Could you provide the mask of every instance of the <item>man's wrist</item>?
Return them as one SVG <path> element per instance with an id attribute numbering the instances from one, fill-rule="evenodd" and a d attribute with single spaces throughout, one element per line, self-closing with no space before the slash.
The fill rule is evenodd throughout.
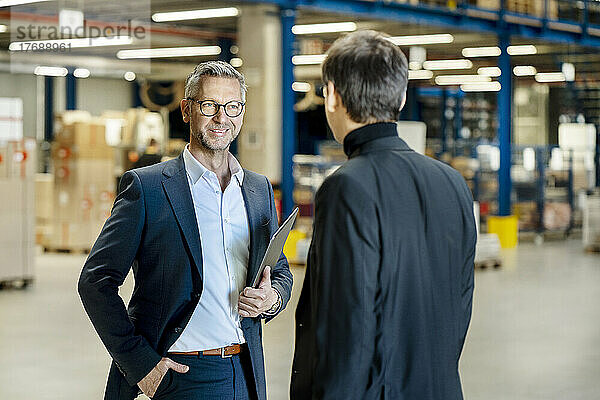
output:
<path id="1" fill-rule="evenodd" d="M 275 292 L 276 300 L 275 302 L 270 309 L 264 312 L 264 314 L 268 316 L 272 316 L 276 314 L 280 311 L 282 300 L 281 296 L 277 289 L 273 288 L 271 289 Z"/>

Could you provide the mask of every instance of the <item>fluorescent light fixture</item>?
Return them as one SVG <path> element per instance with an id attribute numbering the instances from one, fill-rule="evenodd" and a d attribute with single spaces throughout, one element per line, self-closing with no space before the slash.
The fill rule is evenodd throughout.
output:
<path id="1" fill-rule="evenodd" d="M 306 82 L 293 82 L 292 86 L 292 90 L 298 92 L 308 92 L 311 90 L 311 86 L 310 83 Z"/>
<path id="2" fill-rule="evenodd" d="M 89 38 L 67 39 L 49 40 L 14 42 L 10 43 L 9 48 L 10 51 L 31 51 L 29 44 L 35 44 L 35 48 L 41 48 L 41 46 L 49 47 L 54 50 L 62 49 L 67 50 L 74 48 L 81 48 L 107 46 L 119 46 L 132 44 L 134 40 L 130 37 L 99 37 L 97 38 Z"/>
<path id="3" fill-rule="evenodd" d="M 295 65 L 303 65 L 320 64 L 326 59 L 327 55 L 325 54 L 320 54 L 316 55 L 297 55 L 292 57 L 292 63 Z"/>
<path id="4" fill-rule="evenodd" d="M 464 69 L 468 69 L 472 68 L 473 64 L 470 60 L 462 59 L 457 60 L 444 60 L 426 61 L 422 64 L 424 69 L 433 70 L 443 70 Z"/>
<path id="5" fill-rule="evenodd" d="M 63 77 L 67 75 L 69 70 L 65 69 L 67 68 L 61 67 L 37 66 L 34 71 L 34 74 L 44 76 Z"/>
<path id="6" fill-rule="evenodd" d="M 78 68 L 74 70 L 73 75 L 77 78 L 87 78 L 90 76 L 90 72 L 88 69 L 82 68 Z"/>
<path id="7" fill-rule="evenodd" d="M 567 81 L 565 75 L 561 72 L 553 72 L 551 73 L 537 73 L 535 76 L 535 80 L 540 83 L 561 82 Z"/>
<path id="8" fill-rule="evenodd" d="M 8 26 L 3 24 L 0 24 L 0 33 L 4 33 L 7 32 L 8 28 Z"/>
<path id="9" fill-rule="evenodd" d="M 235 57 L 230 60 L 230 63 L 233 67 L 238 68 L 242 66 L 243 65 L 243 61 L 241 58 Z"/>
<path id="10" fill-rule="evenodd" d="M 217 55 L 221 53 L 221 48 L 218 46 L 195 46 L 191 47 L 156 48 L 146 49 L 124 50 L 117 51 L 117 58 L 122 59 L 132 59 L 155 58 L 178 57 L 203 56 Z"/>
<path id="11" fill-rule="evenodd" d="M 509 55 L 530 55 L 537 54 L 537 48 L 533 45 L 517 45 L 513 46 L 508 46 L 507 51 Z"/>
<path id="12" fill-rule="evenodd" d="M 454 37 L 450 34 L 431 34 L 429 35 L 421 35 L 401 36 L 397 36 L 388 38 L 391 42 L 397 45 L 402 46 L 418 45 L 437 44 L 445 44 L 454 42 Z"/>
<path id="13" fill-rule="evenodd" d="M 353 22 L 339 22 L 335 23 L 308 24 L 302 25 L 294 25 L 292 28 L 292 33 L 299 35 L 313 34 L 324 33 L 347 32 L 351 32 L 357 30 L 357 25 Z"/>
<path id="14" fill-rule="evenodd" d="M 499 56 L 501 53 L 501 49 L 498 47 L 477 47 L 473 48 L 464 48 L 462 51 L 462 55 L 465 57 L 488 57 Z"/>
<path id="15" fill-rule="evenodd" d="M 465 84 L 460 86 L 461 90 L 465 92 L 496 92 L 501 90 L 501 83 L 494 81 L 492 82 L 487 82 L 471 83 Z"/>
<path id="16" fill-rule="evenodd" d="M 135 73 L 131 71 L 127 71 L 123 76 L 125 80 L 130 81 L 134 81 L 136 79 L 136 75 Z"/>
<path id="17" fill-rule="evenodd" d="M 433 76 L 433 72 L 428 70 L 409 70 L 408 73 L 408 79 L 411 80 L 427 80 L 432 78 Z"/>
<path id="18" fill-rule="evenodd" d="M 22 5 L 26 4 L 44 2 L 49 1 L 51 0 L 0 0 L 0 7 L 6 7 L 18 5 Z"/>
<path id="19" fill-rule="evenodd" d="M 515 66 L 513 69 L 513 74 L 516 76 L 532 76 L 536 75 L 537 71 L 535 67 L 531 66 Z"/>
<path id="20" fill-rule="evenodd" d="M 478 68 L 477 73 L 480 75 L 491 77 L 497 77 L 501 76 L 501 69 L 498 67 L 482 67 Z"/>
<path id="21" fill-rule="evenodd" d="M 234 7 L 229 7 L 227 8 L 201 9 L 184 11 L 156 13 L 152 15 L 152 20 L 156 22 L 179 21 L 184 20 L 203 19 L 225 17 L 234 17 L 239 15 L 239 10 Z"/>
<path id="22" fill-rule="evenodd" d="M 490 82 L 491 80 L 490 76 L 478 75 L 440 75 L 435 78 L 435 83 L 439 85 L 459 85 L 478 82 Z"/>

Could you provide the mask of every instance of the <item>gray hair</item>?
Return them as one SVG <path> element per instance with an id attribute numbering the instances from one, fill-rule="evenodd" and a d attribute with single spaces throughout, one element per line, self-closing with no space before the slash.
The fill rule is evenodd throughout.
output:
<path id="1" fill-rule="evenodd" d="M 350 117 L 354 122 L 363 123 L 373 121 L 380 122 L 397 120 L 406 92 L 408 76 L 408 64 L 406 58 L 399 47 L 390 42 L 387 35 L 370 30 L 354 32 L 336 40 L 330 48 L 327 57 L 322 66 L 322 74 L 325 85 L 329 82 L 333 83 Z"/>
<path id="2" fill-rule="evenodd" d="M 185 98 L 193 98 L 197 93 L 202 79 L 207 76 L 212 77 L 220 77 L 237 79 L 240 85 L 242 101 L 245 101 L 247 89 L 245 82 L 244 76 L 228 63 L 221 61 L 209 61 L 198 64 L 186 79 L 185 90 Z"/>

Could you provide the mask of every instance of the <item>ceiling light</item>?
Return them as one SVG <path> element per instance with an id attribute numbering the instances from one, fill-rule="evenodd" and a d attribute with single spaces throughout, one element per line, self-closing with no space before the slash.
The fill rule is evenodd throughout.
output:
<path id="1" fill-rule="evenodd" d="M 3 24 L 0 24 L 0 33 L 4 33 L 7 32 L 8 28 L 8 26 Z"/>
<path id="2" fill-rule="evenodd" d="M 537 48 L 533 45 L 518 45 L 514 46 L 508 46 L 507 51 L 509 55 L 530 55 L 537 54 Z"/>
<path id="3" fill-rule="evenodd" d="M 476 75 L 440 75 L 435 78 L 435 83 L 439 85 L 460 85 L 469 83 L 480 82 L 490 82 L 491 80 L 490 76 Z"/>
<path id="4" fill-rule="evenodd" d="M 433 76 L 433 72 L 428 70 L 409 70 L 408 73 L 408 79 L 411 80 L 424 80 L 431 79 Z"/>
<path id="5" fill-rule="evenodd" d="M 495 81 L 493 82 L 472 83 L 461 85 L 460 87 L 463 92 L 496 92 L 501 90 L 501 84 Z"/>
<path id="6" fill-rule="evenodd" d="M 435 70 L 441 70 L 464 69 L 468 69 L 472 68 L 473 64 L 470 60 L 462 59 L 457 60 L 444 60 L 426 61 L 422 64 L 424 69 Z"/>
<path id="7" fill-rule="evenodd" d="M 88 69 L 82 68 L 78 68 L 74 70 L 73 75 L 78 78 L 87 78 L 90 76 L 90 72 Z"/>
<path id="8" fill-rule="evenodd" d="M 37 66 L 34 71 L 34 74 L 44 76 L 63 77 L 67 75 L 69 70 L 65 69 L 67 68 L 61 67 Z"/>
<path id="9" fill-rule="evenodd" d="M 535 67 L 531 66 L 515 66 L 513 69 L 513 74 L 516 76 L 532 76 L 536 75 L 537 71 Z"/>
<path id="10" fill-rule="evenodd" d="M 454 42 L 454 37 L 450 34 L 431 34 L 429 35 L 421 35 L 401 36 L 389 37 L 388 40 L 397 45 L 402 46 L 416 45 L 439 44 L 445 44 Z"/>
<path id="11" fill-rule="evenodd" d="M 0 0 L 0 7 L 6 7 L 18 5 L 22 5 L 26 4 L 44 2 L 49 1 L 51 0 Z"/>
<path id="12" fill-rule="evenodd" d="M 242 66 L 243 65 L 243 61 L 241 58 L 235 57 L 230 60 L 230 63 L 233 67 L 238 68 Z"/>
<path id="13" fill-rule="evenodd" d="M 134 72 L 130 71 L 126 72 L 123 76 L 125 80 L 130 81 L 134 81 L 136 78 L 136 74 Z"/>
<path id="14" fill-rule="evenodd" d="M 501 53 L 501 49 L 498 47 L 477 47 L 473 48 L 464 48 L 462 51 L 462 55 L 465 57 L 486 57 L 499 56 Z"/>
<path id="15" fill-rule="evenodd" d="M 320 64 L 326 59 L 327 55 L 325 54 L 320 54 L 316 55 L 297 55 L 292 57 L 292 63 L 295 65 L 303 65 Z"/>
<path id="16" fill-rule="evenodd" d="M 220 46 L 195 46 L 191 47 L 156 48 L 146 49 L 124 50 L 117 51 L 117 58 L 122 59 L 156 58 L 173 57 L 207 56 L 220 54 L 221 50 Z"/>
<path id="17" fill-rule="evenodd" d="M 95 38 L 62 39 L 54 40 L 27 41 L 23 42 L 14 42 L 10 43 L 9 48 L 10 51 L 31 51 L 30 45 L 35 45 L 36 48 L 50 48 L 54 50 L 69 50 L 73 48 L 102 47 L 100 46 L 119 46 L 132 44 L 134 40 L 130 37 L 99 37 Z"/>
<path id="18" fill-rule="evenodd" d="M 155 22 L 178 21 L 184 20 L 201 19 L 224 17 L 234 17 L 239 15 L 239 10 L 234 7 L 229 7 L 227 8 L 204 9 L 173 12 L 156 13 L 152 15 L 152 20 Z"/>
<path id="19" fill-rule="evenodd" d="M 537 73 L 535 76 L 535 80 L 538 82 L 543 83 L 558 82 L 562 82 L 566 81 L 566 79 L 565 75 L 561 72 L 554 72 L 550 73 Z"/>
<path id="20" fill-rule="evenodd" d="M 291 32 L 297 35 L 314 34 L 323 33 L 346 32 L 350 32 L 355 31 L 357 27 L 356 23 L 352 22 L 339 22 L 335 23 L 308 24 L 302 25 L 294 25 Z"/>
<path id="21" fill-rule="evenodd" d="M 501 69 L 498 67 L 479 67 L 477 71 L 478 74 L 490 77 L 497 77 L 501 76 Z"/>
<path id="22" fill-rule="evenodd" d="M 292 90 L 298 92 L 308 92 L 311 90 L 311 86 L 310 83 L 306 82 L 293 82 L 292 86 Z"/>

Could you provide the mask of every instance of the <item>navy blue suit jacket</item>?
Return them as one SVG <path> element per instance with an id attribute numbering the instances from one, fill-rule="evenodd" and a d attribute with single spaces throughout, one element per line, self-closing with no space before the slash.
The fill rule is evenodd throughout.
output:
<path id="1" fill-rule="evenodd" d="M 121 180 L 119 191 L 110 216 L 106 222 L 85 263 L 79 281 L 78 289 L 85 309 L 101 339 L 113 359 L 104 399 L 134 399 L 139 392 L 137 384 L 156 365 L 182 333 L 199 301 L 203 287 L 202 256 L 200 238 L 193 203 L 182 155 L 175 159 L 158 164 L 126 172 Z M 278 227 L 278 223 L 272 187 L 266 177 L 244 169 L 242 188 L 250 229 L 250 247 L 247 286 L 257 271 L 272 235 Z M 248 344 L 259 399 L 266 400 L 261 318 L 243 318 L 241 326 Z M 272 284 L 280 293 L 285 307 L 291 292 L 292 278 L 286 258 L 283 253 L 272 272 Z M 136 284 L 127 308 L 117 291 L 132 267 Z"/>

